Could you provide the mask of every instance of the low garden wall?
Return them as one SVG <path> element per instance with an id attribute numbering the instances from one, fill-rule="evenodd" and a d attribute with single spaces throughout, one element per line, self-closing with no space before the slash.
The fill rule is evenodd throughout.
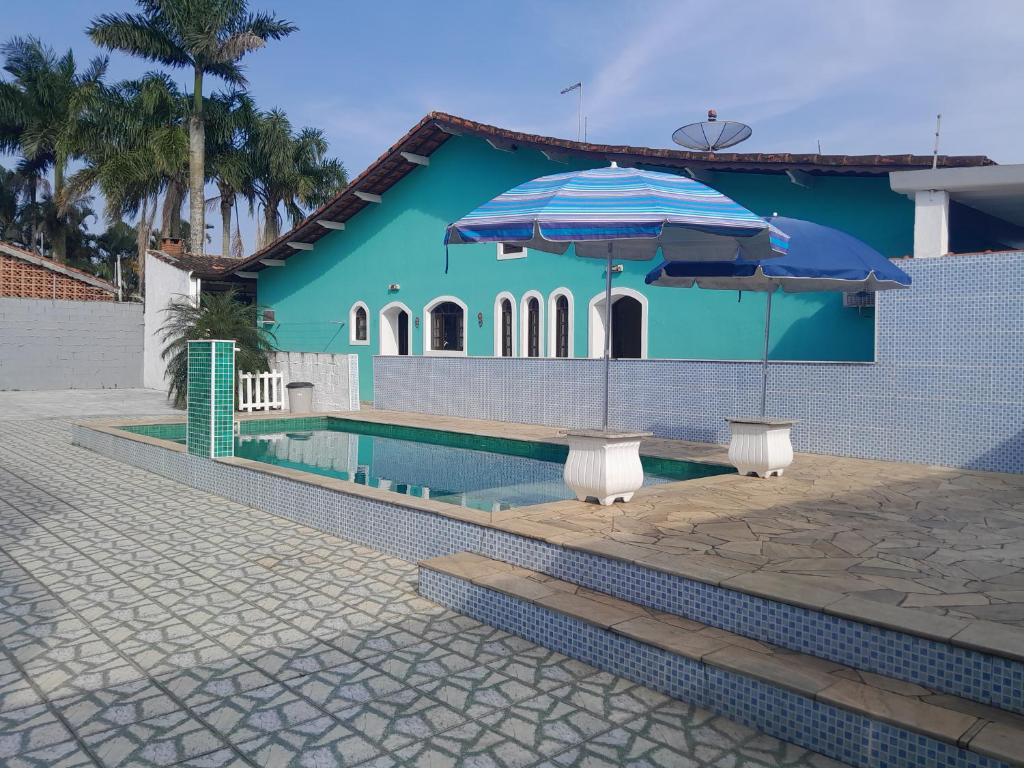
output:
<path id="1" fill-rule="evenodd" d="M 120 388 L 136 388 L 143 386 L 143 307 L 140 303 L 9 298 L 0 298 L 0 390 L 42 390 Z"/>
<path id="2" fill-rule="evenodd" d="M 1007 472 L 1024 472 L 1024 252 L 952 256 L 899 263 L 914 279 L 913 289 L 879 294 L 875 363 L 778 362 L 769 367 L 769 415 L 799 419 L 792 436 L 796 450 Z M 375 406 L 379 408 L 571 427 L 599 426 L 603 407 L 603 364 L 602 360 L 444 357 L 374 357 Z M 652 431 L 659 436 L 708 442 L 728 442 L 728 428 L 723 417 L 756 414 L 760 395 L 760 363 L 751 362 L 670 360 L 621 360 L 611 365 L 610 423 L 615 428 Z"/>
<path id="3" fill-rule="evenodd" d="M 296 352 L 279 352 L 274 353 L 270 368 L 282 372 L 285 386 L 291 382 L 307 381 L 314 385 L 313 408 L 317 411 L 352 411 L 360 409 L 358 362 L 358 355 Z"/>

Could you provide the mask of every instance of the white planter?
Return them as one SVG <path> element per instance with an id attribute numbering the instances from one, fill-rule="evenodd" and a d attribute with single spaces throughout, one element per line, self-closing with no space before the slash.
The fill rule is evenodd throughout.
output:
<path id="1" fill-rule="evenodd" d="M 627 503 L 643 484 L 643 471 L 639 453 L 641 438 L 649 437 L 652 433 L 636 433 L 608 432 L 596 430 L 567 431 L 566 436 L 569 443 L 569 451 L 564 470 L 564 480 L 581 502 L 592 498 L 602 505 L 609 505 L 618 499 Z"/>
<path id="2" fill-rule="evenodd" d="M 789 420 L 749 418 L 728 418 L 732 433 L 728 454 L 729 459 L 741 475 L 756 475 L 760 477 L 781 476 L 783 472 L 793 461 L 793 452 L 790 436 L 790 430 L 795 421 Z"/>

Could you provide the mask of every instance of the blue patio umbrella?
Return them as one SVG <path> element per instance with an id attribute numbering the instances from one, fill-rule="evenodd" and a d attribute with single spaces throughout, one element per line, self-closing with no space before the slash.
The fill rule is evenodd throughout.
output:
<path id="1" fill-rule="evenodd" d="M 761 417 L 765 417 L 772 295 L 778 289 L 788 292 L 869 292 L 910 287 L 912 278 L 869 245 L 842 231 L 803 220 L 783 217 L 769 217 L 768 222 L 789 234 L 789 248 L 785 256 L 767 261 L 745 258 L 729 262 L 665 261 L 646 276 L 647 284 L 674 287 L 691 287 L 695 285 L 708 289 L 767 292 L 762 369 Z"/>
<path id="2" fill-rule="evenodd" d="M 494 198 L 447 227 L 445 244 L 500 242 L 561 255 L 573 244 L 577 256 L 606 259 L 605 324 L 605 378 L 604 427 L 608 427 L 608 391 L 610 351 L 611 269 L 613 259 L 650 260 L 660 252 L 665 260 L 732 261 L 739 256 L 765 261 L 786 253 L 787 234 L 715 190 L 689 178 L 666 173 L 619 167 L 614 163 L 609 167 L 556 174 L 526 182 Z"/>

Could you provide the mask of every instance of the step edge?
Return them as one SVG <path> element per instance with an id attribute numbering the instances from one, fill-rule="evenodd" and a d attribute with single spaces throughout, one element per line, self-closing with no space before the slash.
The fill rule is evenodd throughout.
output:
<path id="1" fill-rule="evenodd" d="M 802 600 L 762 580 L 754 573 L 727 574 L 715 572 L 714 566 L 689 562 L 690 567 L 681 568 L 659 563 L 658 558 L 667 559 L 667 553 L 650 552 L 647 556 L 637 558 L 613 551 L 619 548 L 633 547 L 644 549 L 627 543 L 592 537 L 558 541 L 544 536 L 516 533 L 555 546 L 618 561 L 683 579 L 687 579 L 780 603 L 817 611 L 871 626 L 936 641 L 1002 658 L 1024 663 L 1024 637 L 1007 637 L 1011 630 L 1003 624 L 981 619 L 968 620 L 926 613 L 915 609 L 888 605 L 824 589 L 813 589 L 819 598 Z M 800 584 L 799 590 L 806 594 L 812 590 Z M 785 580 L 786 573 L 771 573 Z"/>
<path id="2" fill-rule="evenodd" d="M 964 727 L 954 736 L 936 729 L 923 728 L 896 717 L 850 704 L 849 699 L 826 693 L 841 682 L 837 680 L 830 686 L 814 691 L 804 686 L 794 685 L 786 679 L 754 671 L 741 665 L 727 663 L 724 651 L 738 647 L 718 648 L 701 653 L 688 653 L 668 643 L 661 643 L 626 630 L 621 626 L 635 619 L 629 619 L 613 624 L 598 623 L 585 616 L 528 598 L 516 593 L 446 569 L 438 561 L 447 560 L 450 555 L 419 562 L 419 567 L 465 581 L 477 587 L 510 597 L 588 624 L 595 627 L 700 663 L 754 679 L 838 708 L 952 745 L 992 757 L 1016 766 L 1024 766 L 1020 751 L 1007 752 L 990 743 L 994 740 L 998 742 L 1001 733 L 1015 730 L 1005 724 L 920 701 L 914 698 L 853 681 L 843 681 L 885 699 L 890 698 L 906 706 L 944 713 L 963 721 Z M 971 749 L 972 745 L 990 726 L 996 726 L 983 741 L 986 751 Z M 796 652 L 788 654 L 817 658 Z M 477 556 L 497 563 L 501 562 L 483 556 Z"/>

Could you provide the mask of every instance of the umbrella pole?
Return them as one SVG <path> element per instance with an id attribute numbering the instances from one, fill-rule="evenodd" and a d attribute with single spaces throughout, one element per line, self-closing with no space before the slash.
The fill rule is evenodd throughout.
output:
<path id="1" fill-rule="evenodd" d="M 760 417 L 763 419 L 766 415 L 766 404 L 768 373 L 768 365 L 771 313 L 773 291 L 768 291 L 767 296 L 765 315 L 764 340 L 762 366 L 762 385 L 760 409 Z"/>
<path id="2" fill-rule="evenodd" d="M 607 245 L 606 266 L 605 310 L 604 367 L 604 404 L 603 427 L 606 431 L 609 426 L 610 380 L 611 323 L 612 260 L 613 244 L 610 240 Z"/>

